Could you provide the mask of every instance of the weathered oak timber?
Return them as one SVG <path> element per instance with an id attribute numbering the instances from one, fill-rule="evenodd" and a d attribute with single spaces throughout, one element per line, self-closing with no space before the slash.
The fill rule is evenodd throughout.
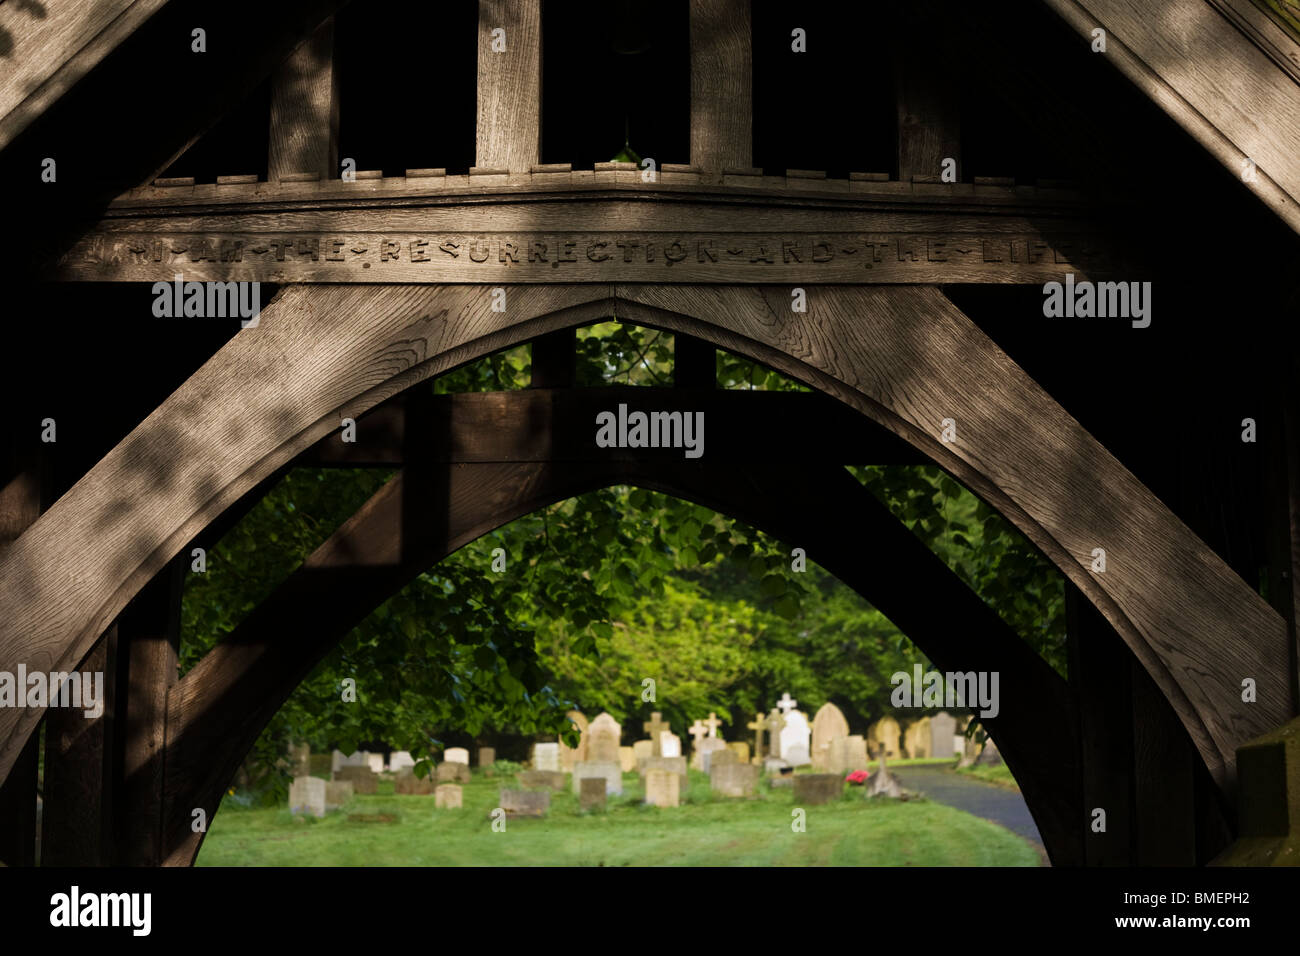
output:
<path id="1" fill-rule="evenodd" d="M 898 125 L 898 176 L 899 180 L 940 181 L 944 159 L 954 159 L 957 179 L 962 177 L 960 149 L 960 119 L 957 107 L 961 90 L 948 74 L 945 52 L 926 25 L 927 18 L 935 16 L 933 9 L 923 14 L 921 8 L 909 6 L 900 11 L 900 28 L 894 51 Z"/>
<path id="2" fill-rule="evenodd" d="M 752 51 L 751 0 L 689 0 L 691 78 L 690 164 L 702 170 L 706 181 L 718 182 L 726 169 L 749 169 L 752 165 Z"/>
<path id="3" fill-rule="evenodd" d="M 819 394 L 716 389 L 702 376 L 685 388 L 613 387 L 560 390 L 538 387 L 518 391 L 430 396 L 426 413 L 436 435 L 447 439 L 436 443 L 410 429 L 406 402 L 400 396 L 358 419 L 355 442 L 343 442 L 336 433 L 323 439 L 294 461 L 295 466 L 388 467 L 406 464 L 409 440 L 416 443 L 424 460 L 455 463 L 542 461 L 560 462 L 682 458 L 682 449 L 634 449 L 598 448 L 595 443 L 595 415 L 625 403 L 632 410 L 687 410 L 705 413 L 707 458 L 711 461 L 770 462 L 774 448 L 792 459 L 843 464 L 920 464 L 929 461 L 914 448 L 846 406 Z M 713 359 L 713 346 L 707 346 L 708 358 Z M 680 370 L 680 354 L 674 365 Z"/>
<path id="4" fill-rule="evenodd" d="M 1091 44 L 1093 29 L 1106 30 L 1106 57 L 1145 94 L 1176 121 L 1240 181 L 1247 161 L 1255 163 L 1256 180 L 1243 183 L 1295 231 L 1300 231 L 1300 88 L 1295 79 L 1208 0 L 1171 0 L 1161 5 L 1159 18 L 1153 23 L 1151 5 L 1140 0 L 1043 0 Z"/>
<path id="5" fill-rule="evenodd" d="M 480 169 L 524 173 L 540 162 L 541 123 L 541 0 L 479 0 L 476 166 Z M 503 43 L 504 50 L 493 49 Z"/>
<path id="6" fill-rule="evenodd" d="M 338 129 L 339 119 L 338 75 L 333 56 L 335 25 L 332 16 L 306 39 L 276 71 L 272 78 L 268 176 L 273 183 L 287 175 L 316 173 L 322 181 L 338 174 Z"/>
<path id="7" fill-rule="evenodd" d="M 492 312 L 490 290 L 470 286 L 330 286 L 286 289 L 263 313 L 260 325 L 240 332 L 53 506 L 0 559 L 0 667 L 74 667 L 138 589 L 195 534 L 248 490 L 339 425 L 421 380 L 496 350 L 611 314 L 699 338 L 767 365 L 819 389 L 872 418 L 931 457 L 1013 522 L 1106 615 L 1173 706 L 1218 784 L 1231 793 L 1235 746 L 1284 721 L 1293 707 L 1287 688 L 1286 623 L 938 290 L 925 287 L 810 287 L 808 314 L 790 313 L 788 287 L 523 285 L 508 287 L 508 311 Z M 6 774 L 42 714 L 38 709 L 0 710 L 0 775 Z M 1242 675 L 1258 679 L 1258 702 L 1247 705 L 1239 700 Z M 945 416 L 956 420 L 959 440 L 944 444 L 939 436 Z M 1106 573 L 1089 570 L 1096 546 L 1108 552 Z M 70 556 L 66 541 L 85 543 Z"/>
<path id="8" fill-rule="evenodd" d="M 547 196 L 571 201 L 543 202 L 530 192 L 483 194 L 468 208 L 469 196 L 430 198 L 423 204 L 328 204 L 316 200 L 273 210 L 254 204 L 160 208 L 152 204 L 118 207 L 58 261 L 58 279 L 99 281 L 172 281 L 178 273 L 193 281 L 433 283 L 579 282 L 844 283 L 1043 282 L 1119 271 L 1102 231 L 1076 207 L 981 205 L 947 185 L 915 186 L 934 190 L 930 195 L 818 199 L 805 196 L 727 201 L 694 192 L 665 203 L 666 188 L 648 192 L 633 184 L 600 194 L 547 191 Z"/>
<path id="9" fill-rule="evenodd" d="M 1070 812 L 1080 781 L 1070 746 L 1072 723 L 1066 685 L 994 613 L 840 466 L 793 464 L 742 465 L 612 460 L 561 468 L 551 463 L 445 465 L 418 480 L 408 469 L 394 477 L 347 521 L 283 584 L 174 688 L 169 698 L 167 862 L 191 863 L 203 839 L 188 826 L 191 807 L 215 813 L 227 783 L 260 731 L 305 674 L 373 608 L 454 549 L 516 517 L 557 500 L 612 483 L 633 483 L 702 503 L 806 546 L 811 556 L 867 597 L 918 643 L 937 666 L 954 670 L 993 669 L 1002 673 L 1002 713 L 988 722 L 1030 803 L 1055 864 L 1082 862 L 1079 832 Z M 286 635 L 281 623 L 290 617 L 300 624 Z M 875 544 L 864 552 L 857 544 L 865 539 Z"/>

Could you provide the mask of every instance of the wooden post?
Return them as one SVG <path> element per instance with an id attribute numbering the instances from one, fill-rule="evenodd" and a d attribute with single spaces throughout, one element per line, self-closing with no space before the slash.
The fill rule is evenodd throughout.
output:
<path id="1" fill-rule="evenodd" d="M 1196 866 L 1196 815 L 1193 753 L 1190 740 L 1164 697 L 1140 663 L 1132 659 L 1131 667 L 1133 747 L 1134 864 L 1140 866 Z"/>
<path id="2" fill-rule="evenodd" d="M 1102 615 L 1069 582 L 1065 583 L 1070 685 L 1074 691 L 1080 730 L 1082 781 L 1078 825 L 1084 832 L 1085 863 L 1096 866 L 1126 866 L 1132 863 L 1131 847 L 1132 821 L 1133 714 L 1130 693 L 1132 654 Z M 1094 812 L 1099 809 L 1105 811 L 1105 832 L 1094 830 Z"/>
<path id="3" fill-rule="evenodd" d="M 900 42 L 895 48 L 895 70 L 897 95 L 899 180 L 904 181 L 940 182 L 945 158 L 956 160 L 956 179 L 961 180 L 959 124 L 956 87 L 947 76 L 942 50 L 936 48 L 935 30 L 921 22 L 921 16 L 911 7 L 901 13 L 897 35 Z"/>
<path id="4" fill-rule="evenodd" d="M 112 728 L 114 715 L 117 635 L 115 625 L 104 634 L 78 669 L 84 674 L 103 673 L 104 709 L 98 717 L 88 718 L 81 707 L 50 707 L 45 718 L 46 728 L 45 774 L 42 828 L 42 866 L 102 866 L 111 863 L 113 794 L 112 777 Z"/>
<path id="5" fill-rule="evenodd" d="M 272 79 L 268 179 L 274 183 L 291 174 L 318 174 L 321 180 L 337 178 L 339 168 L 338 145 L 338 78 L 334 60 L 334 18 L 330 17 L 298 47 L 276 71 Z"/>
<path id="6" fill-rule="evenodd" d="M 750 0 L 690 0 L 691 115 L 690 120 L 690 163 L 702 169 L 704 182 L 720 182 L 725 169 L 748 169 L 752 167 L 752 37 Z"/>
<path id="7" fill-rule="evenodd" d="M 476 168 L 527 174 L 540 160 L 541 88 L 541 19 L 540 0 L 479 0 L 477 125 Z"/>
<path id="8" fill-rule="evenodd" d="M 569 388 L 575 384 L 576 366 L 576 329 L 570 328 L 545 335 L 533 340 L 531 344 L 531 375 L 530 388 Z"/>
<path id="9" fill-rule="evenodd" d="M 716 349 L 708 342 L 678 333 L 674 339 L 674 385 L 679 388 L 710 389 L 716 387 Z"/>
<path id="10" fill-rule="evenodd" d="M 118 620 L 118 688 L 123 691 L 117 702 L 120 764 L 120 800 L 115 808 L 115 865 L 156 866 L 161 863 L 161 837 L 166 704 L 167 691 L 177 679 L 181 601 L 186 558 L 182 556 L 172 561 L 127 607 Z"/>

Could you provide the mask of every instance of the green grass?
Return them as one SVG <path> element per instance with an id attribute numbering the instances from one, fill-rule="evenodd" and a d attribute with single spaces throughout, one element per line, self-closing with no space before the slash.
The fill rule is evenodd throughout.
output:
<path id="1" fill-rule="evenodd" d="M 1000 764 L 991 766 L 979 765 L 973 765 L 962 769 L 956 772 L 970 775 L 986 782 L 1009 789 L 1019 791 L 1019 787 L 1012 774 L 1005 764 Z"/>
<path id="2" fill-rule="evenodd" d="M 672 809 L 642 806 L 642 786 L 636 773 L 624 775 L 624 796 L 610 798 L 606 811 L 582 814 L 571 792 L 553 794 L 547 819 L 508 818 L 505 832 L 493 832 L 488 814 L 499 804 L 498 789 L 516 785 L 512 777 L 487 779 L 477 775 L 464 789 L 464 810 L 435 810 L 433 796 L 393 796 L 391 782 L 381 779 L 376 796 L 359 796 L 345 809 L 319 820 L 291 816 L 286 809 L 244 809 L 227 801 L 214 819 L 196 864 L 208 866 L 352 865 L 621 866 L 745 866 L 868 865 L 1037 866 L 1040 860 L 1028 843 L 1000 827 L 957 810 L 927 801 L 865 801 L 860 788 L 848 787 L 841 801 L 806 808 L 806 833 L 791 832 L 793 793 L 790 789 L 769 790 L 763 783 L 756 798 L 736 800 L 713 795 L 705 775 L 691 770 L 689 789 L 682 806 Z M 400 819 L 394 823 L 350 823 L 348 813 L 393 813 Z"/>

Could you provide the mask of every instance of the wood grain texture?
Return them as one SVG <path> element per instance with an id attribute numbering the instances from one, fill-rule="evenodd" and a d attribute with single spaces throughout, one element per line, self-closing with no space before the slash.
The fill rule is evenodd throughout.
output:
<path id="1" fill-rule="evenodd" d="M 944 51 L 935 44 L 934 33 L 926 28 L 927 14 L 914 7 L 907 7 L 901 12 L 900 35 L 894 48 L 894 66 L 898 131 L 898 179 L 902 181 L 921 180 L 939 182 L 944 158 L 957 160 L 957 177 L 961 177 L 959 96 L 961 89 L 948 74 Z"/>
<path id="2" fill-rule="evenodd" d="M 1219 785 L 1231 790 L 1236 745 L 1281 723 L 1290 713 L 1285 622 L 940 292 L 929 287 L 812 287 L 809 314 L 791 314 L 787 287 L 614 286 L 509 286 L 507 313 L 493 313 L 489 291 L 477 287 L 365 286 L 290 287 L 263 314 L 259 328 L 244 329 L 19 538 L 0 563 L 0 668 L 75 666 L 132 595 L 195 534 L 253 486 L 340 424 L 426 377 L 502 348 L 609 314 L 691 335 L 771 366 L 828 394 L 872 418 L 929 456 L 1006 516 L 1100 608 L 1167 696 Z M 41 714 L 38 710 L 0 710 L 0 775 L 6 774 Z M 1248 676 L 1258 680 L 1259 702 L 1242 704 L 1239 683 Z M 1107 549 L 1108 571 L 1095 575 L 1088 569 L 1095 546 Z M 938 440 L 944 417 L 958 421 L 957 443 Z"/>
<path id="3" fill-rule="evenodd" d="M 166 0 L 75 0 L 71 2 L 20 3 L 12 2 L 0 5 L 0 39 L 5 45 L 4 70 L 0 75 L 0 150 L 165 4 Z"/>
<path id="4" fill-rule="evenodd" d="M 1243 183 L 1294 230 L 1300 231 L 1300 84 L 1207 0 L 1169 0 L 1155 7 L 1141 0 L 1044 0 L 1090 43 L 1092 30 L 1099 27 L 1107 31 L 1107 56 L 1138 88 L 1169 115 L 1240 180 L 1245 159 L 1253 159 L 1258 171 L 1257 182 Z"/>
<path id="5" fill-rule="evenodd" d="M 750 0 L 689 0 L 691 79 L 690 165 L 698 168 L 705 182 L 721 182 L 724 169 L 752 167 L 752 33 Z"/>
<path id="6" fill-rule="evenodd" d="M 268 177 L 273 183 L 290 174 L 316 173 L 324 181 L 336 176 L 338 169 L 338 75 L 334 59 L 334 18 L 330 16 L 277 70 L 272 78 Z"/>
<path id="7" fill-rule="evenodd" d="M 528 174 L 533 165 L 540 163 L 541 99 L 541 0 L 479 0 L 476 167 Z M 493 30 L 505 30 L 505 49 L 499 53 L 493 50 Z"/>
<path id="8" fill-rule="evenodd" d="M 404 471 L 384 486 L 251 615 L 177 684 L 169 699 L 167 861 L 177 866 L 192 862 L 203 838 L 187 826 L 193 806 L 215 813 L 232 774 L 264 726 L 303 677 L 371 610 L 444 556 L 476 537 L 547 503 L 613 483 L 632 483 L 701 503 L 804 546 L 811 556 L 869 599 L 906 632 L 938 666 L 954 670 L 994 669 L 1002 674 L 1002 713 L 988 722 L 1031 805 L 1055 864 L 1080 862 L 1079 839 L 1072 815 L 1080 779 L 1069 742 L 1073 730 L 1066 686 L 974 593 L 841 467 L 773 464 L 746 466 L 714 462 L 659 462 L 645 460 L 558 466 L 552 463 L 445 465 L 417 479 L 418 471 Z M 434 426 L 421 442 L 470 439 Z M 283 621 L 297 622 L 286 634 Z"/>

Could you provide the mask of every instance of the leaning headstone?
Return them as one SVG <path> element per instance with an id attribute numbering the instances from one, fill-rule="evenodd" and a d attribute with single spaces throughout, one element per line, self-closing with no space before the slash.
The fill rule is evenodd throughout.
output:
<path id="1" fill-rule="evenodd" d="M 461 763 L 467 766 L 469 765 L 469 753 L 467 749 L 463 748 L 447 748 L 444 753 L 444 762 Z"/>
<path id="2" fill-rule="evenodd" d="M 462 784 L 469 783 L 471 778 L 470 770 L 467 765 L 456 762 L 449 762 L 445 761 L 436 767 L 436 778 L 438 783 L 453 783 Z"/>
<path id="3" fill-rule="evenodd" d="M 588 760 L 589 739 L 588 735 L 589 723 L 585 715 L 576 710 L 571 710 L 566 715 L 567 719 L 575 725 L 580 733 L 579 744 L 575 747 L 569 747 L 562 739 L 559 743 L 560 757 L 560 769 L 567 772 L 572 770 L 576 762 Z"/>
<path id="4" fill-rule="evenodd" d="M 785 715 L 785 722 L 780 734 L 780 753 L 782 758 L 795 767 L 810 764 L 809 742 L 811 731 L 805 714 L 798 711 L 792 711 Z"/>
<path id="5" fill-rule="evenodd" d="M 637 770 L 637 761 L 634 748 L 629 746 L 625 747 L 621 746 L 618 749 L 618 762 L 623 773 L 634 772 Z"/>
<path id="6" fill-rule="evenodd" d="M 866 790 L 865 797 L 885 796 L 895 798 L 903 796 L 902 790 L 897 781 L 887 770 L 886 757 L 882 755 L 879 761 L 880 766 L 876 774 L 871 775 Z"/>
<path id="7" fill-rule="evenodd" d="M 532 769 L 537 770 L 560 771 L 560 759 L 559 744 L 554 742 L 544 742 L 533 745 Z"/>
<path id="8" fill-rule="evenodd" d="M 619 764 L 609 761 L 585 761 L 575 764 L 572 776 L 572 783 L 575 794 L 581 794 L 585 779 L 600 778 L 605 782 L 606 793 L 613 795 L 621 795 L 623 791 L 622 771 Z"/>
<path id="9" fill-rule="evenodd" d="M 849 725 L 841 710 L 833 703 L 827 702 L 817 712 L 813 719 L 810 757 L 813 767 L 818 769 L 827 767 L 827 752 L 832 740 L 847 737 L 849 733 Z"/>
<path id="10" fill-rule="evenodd" d="M 390 755 L 388 769 L 395 774 L 400 774 L 402 770 L 410 768 L 414 766 L 416 762 L 412 756 L 408 751 L 395 751 Z"/>
<path id="11" fill-rule="evenodd" d="M 302 776 L 293 779 L 290 790 L 289 805 L 291 814 L 298 814 L 324 817 L 326 812 L 326 781 L 316 777 Z"/>
<path id="12" fill-rule="evenodd" d="M 638 771 L 642 769 L 646 760 L 654 755 L 654 742 L 647 740 L 639 740 L 634 742 L 633 749 Z"/>
<path id="13" fill-rule="evenodd" d="M 728 742 L 726 747 L 736 753 L 738 758 L 741 763 L 750 763 L 750 757 L 749 744 L 743 740 L 736 742 Z"/>
<path id="14" fill-rule="evenodd" d="M 581 759 L 599 763 L 619 761 L 621 732 L 621 726 L 608 712 L 602 712 L 588 725 L 586 755 Z"/>
<path id="15" fill-rule="evenodd" d="M 900 754 L 900 728 L 898 722 L 891 717 L 886 716 L 875 722 L 868 730 L 867 739 L 872 755 L 876 756 L 883 751 L 889 759 L 897 759 Z"/>
<path id="16" fill-rule="evenodd" d="M 758 767 L 748 763 L 733 762 L 728 764 L 714 764 L 710 774 L 710 786 L 713 791 L 727 797 L 748 797 L 754 795 L 757 785 L 759 773 Z"/>
<path id="17" fill-rule="evenodd" d="M 565 784 L 565 772 L 558 771 L 522 770 L 517 776 L 520 786 L 527 788 L 544 788 L 556 792 L 563 791 Z"/>
<path id="18" fill-rule="evenodd" d="M 709 773 L 711 755 L 718 751 L 728 749 L 725 741 L 720 738 L 712 737 L 706 737 L 701 740 L 693 755 L 691 765 L 696 769 L 706 773 Z"/>
<path id="19" fill-rule="evenodd" d="M 604 810 L 606 803 L 607 791 L 604 780 L 600 777 L 580 777 L 579 805 L 581 810 L 585 811 L 592 810 Z"/>
<path id="20" fill-rule="evenodd" d="M 401 770 L 397 773 L 394 783 L 394 794 L 399 795 L 426 795 L 432 793 L 434 789 L 434 781 L 427 776 L 423 778 L 416 777 L 413 771 L 409 767 Z"/>
<path id="21" fill-rule="evenodd" d="M 463 808 L 463 793 L 461 785 L 451 784 L 440 784 L 434 791 L 436 809 Z"/>
<path id="22" fill-rule="evenodd" d="M 354 796 L 354 788 L 352 783 L 347 781 L 325 781 L 325 806 L 327 811 L 340 809 L 352 800 Z"/>
<path id="23" fill-rule="evenodd" d="M 930 753 L 933 758 L 951 758 L 955 756 L 954 742 L 956 723 L 955 719 L 946 712 L 942 711 L 930 718 L 930 730 L 931 740 Z"/>
<path id="24" fill-rule="evenodd" d="M 904 734 L 904 743 L 908 757 L 914 759 L 928 758 L 930 754 L 931 733 L 929 717 L 924 717 L 911 723 Z"/>
<path id="25" fill-rule="evenodd" d="M 355 793 L 368 795 L 377 793 L 377 775 L 367 766 L 349 765 L 342 767 L 334 773 L 334 780 L 339 781 L 348 781 L 352 783 Z"/>
<path id="26" fill-rule="evenodd" d="M 500 793 L 500 806 L 508 816 L 526 816 L 541 817 L 547 814 L 550 806 L 551 792 L 547 790 L 508 790 L 502 789 Z"/>
<path id="27" fill-rule="evenodd" d="M 680 757 L 682 754 L 680 737 L 670 732 L 665 732 L 660 735 L 660 744 L 661 756 L 666 757 Z"/>
<path id="28" fill-rule="evenodd" d="M 1004 763 L 996 744 L 990 736 L 985 742 L 983 747 L 979 754 L 974 761 L 976 765 L 989 766 L 999 765 Z"/>
<path id="29" fill-rule="evenodd" d="M 794 800 L 796 805 L 815 805 L 824 804 L 836 799 L 842 794 L 844 781 L 840 774 L 799 774 L 794 776 Z"/>
<path id="30" fill-rule="evenodd" d="M 495 748 L 491 747 L 480 747 L 478 751 L 478 764 L 481 768 L 491 766 L 496 760 L 496 755 Z"/>
<path id="31" fill-rule="evenodd" d="M 850 736 L 832 739 L 826 754 L 826 772 L 843 774 L 857 770 L 868 770 L 869 761 L 865 739 L 862 735 L 848 735 Z"/>
<path id="32" fill-rule="evenodd" d="M 651 805 L 659 807 L 678 807 L 680 800 L 681 780 L 680 776 L 670 770 L 656 767 L 647 771 L 645 786 L 645 803 Z"/>

